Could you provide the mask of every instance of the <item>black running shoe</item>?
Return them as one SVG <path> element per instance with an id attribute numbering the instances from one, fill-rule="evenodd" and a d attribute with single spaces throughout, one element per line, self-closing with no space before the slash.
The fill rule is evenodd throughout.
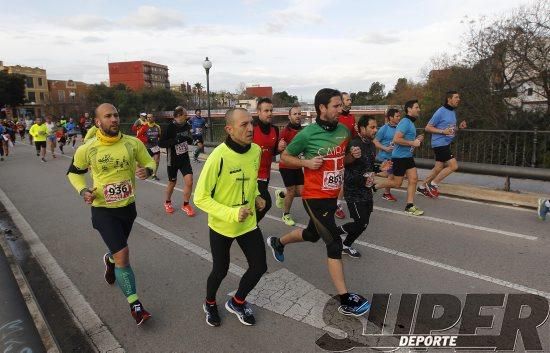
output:
<path id="1" fill-rule="evenodd" d="M 234 304 L 232 299 L 230 299 L 225 303 L 225 308 L 231 313 L 235 314 L 240 322 L 244 325 L 250 326 L 255 325 L 255 319 L 253 315 L 253 312 L 248 303 L 246 302 L 242 305 L 238 305 Z"/>
<path id="2" fill-rule="evenodd" d="M 206 316 L 206 322 L 209 326 L 216 327 L 220 326 L 221 322 L 218 311 L 217 305 L 215 304 L 211 305 L 206 303 L 203 303 L 203 311 L 205 312 Z"/>
<path id="3" fill-rule="evenodd" d="M 108 253 L 106 253 L 103 258 L 103 259 L 105 266 L 105 272 L 104 277 L 106 282 L 111 285 L 115 283 L 116 279 L 115 274 L 115 264 L 110 262 Z"/>

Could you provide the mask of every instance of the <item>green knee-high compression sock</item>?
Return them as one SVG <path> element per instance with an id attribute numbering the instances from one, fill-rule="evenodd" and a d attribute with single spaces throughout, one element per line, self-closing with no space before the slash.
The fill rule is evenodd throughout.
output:
<path id="1" fill-rule="evenodd" d="M 120 288 L 130 304 L 138 300 L 138 297 L 136 293 L 136 289 L 135 278 L 134 273 L 130 265 L 126 267 L 115 267 L 115 274 L 116 280 Z"/>

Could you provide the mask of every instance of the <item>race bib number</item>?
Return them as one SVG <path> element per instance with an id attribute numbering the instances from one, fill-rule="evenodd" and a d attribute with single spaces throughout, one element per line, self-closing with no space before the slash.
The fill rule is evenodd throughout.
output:
<path id="1" fill-rule="evenodd" d="M 150 148 L 150 149 L 152 153 L 156 153 L 160 152 L 160 147 L 158 146 L 154 146 Z"/>
<path id="2" fill-rule="evenodd" d="M 111 203 L 121 201 L 130 198 L 133 194 L 133 190 L 132 185 L 130 181 L 127 180 L 119 183 L 113 183 L 105 185 L 103 189 L 104 198 L 106 203 Z"/>
<path id="3" fill-rule="evenodd" d="M 331 171 L 324 171 L 323 178 L 323 190 L 335 190 L 341 188 L 341 187 L 343 183 L 344 175 L 344 171 L 342 168 L 341 170 Z"/>
<path id="4" fill-rule="evenodd" d="M 194 134 L 202 134 L 203 130 L 203 128 L 197 127 L 196 129 L 195 127 L 195 131 Z"/>
<path id="5" fill-rule="evenodd" d="M 183 142 L 175 145 L 175 149 L 176 155 L 180 155 L 184 154 L 188 152 L 188 146 L 187 142 Z"/>

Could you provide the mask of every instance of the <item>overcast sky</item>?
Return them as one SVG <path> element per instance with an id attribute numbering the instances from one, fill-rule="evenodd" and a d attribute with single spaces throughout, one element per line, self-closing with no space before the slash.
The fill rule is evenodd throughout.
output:
<path id="1" fill-rule="evenodd" d="M 108 80 L 108 62 L 138 60 L 147 60 L 169 66 L 170 83 L 178 84 L 184 81 L 206 83 L 205 74 L 201 64 L 207 55 L 213 63 L 211 74 L 211 89 L 235 91 L 241 82 L 248 84 L 272 85 L 275 91 L 285 90 L 305 100 L 311 100 L 318 88 L 332 87 L 347 91 L 368 90 L 372 81 L 381 81 L 389 91 L 400 76 L 421 81 L 423 70 L 435 55 L 459 52 L 461 39 L 468 26 L 462 22 L 482 16 L 495 17 L 530 2 L 526 0 L 463 0 L 459 1 L 437 0 L 338 1 L 332 0 L 259 0 L 205 1 L 188 0 L 147 2 L 126 0 L 26 1 L 0 0 L 3 12 L 0 18 L 0 59 L 7 65 L 39 66 L 47 70 L 48 79 L 70 79 L 92 83 Z"/>

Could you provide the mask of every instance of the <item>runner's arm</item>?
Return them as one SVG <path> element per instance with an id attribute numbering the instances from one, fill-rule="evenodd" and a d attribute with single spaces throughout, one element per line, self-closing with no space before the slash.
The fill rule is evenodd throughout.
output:
<path id="1" fill-rule="evenodd" d="M 209 158 L 207 159 L 197 182 L 194 194 L 194 204 L 200 209 L 216 218 L 226 222 L 230 222 L 234 223 L 239 222 L 239 208 L 234 208 L 220 203 L 213 199 L 212 195 L 216 187 L 222 187 L 217 184 L 220 171 L 221 161 L 221 157 L 217 154 L 210 154 Z M 256 193 L 258 196 L 259 193 L 256 185 Z M 229 184 L 227 187 L 231 187 Z"/>
<path id="2" fill-rule="evenodd" d="M 408 146 L 410 147 L 414 146 L 414 140 L 412 141 L 406 140 L 405 141 L 403 132 L 399 131 L 396 131 L 393 141 L 395 145 L 396 144 L 404 146 Z"/>
<path id="3" fill-rule="evenodd" d="M 67 172 L 68 179 L 77 192 L 81 195 L 83 191 L 88 189 L 86 181 L 86 174 L 88 170 L 88 163 L 86 157 L 86 148 L 79 147 L 75 153 L 72 160 L 71 164 Z"/>

